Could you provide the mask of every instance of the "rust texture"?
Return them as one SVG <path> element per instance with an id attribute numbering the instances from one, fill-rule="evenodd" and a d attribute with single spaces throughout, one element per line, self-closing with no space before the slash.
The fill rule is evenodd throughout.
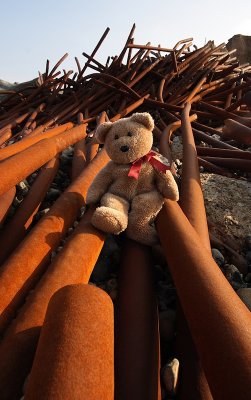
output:
<path id="1" fill-rule="evenodd" d="M 58 400 L 64 398 L 81 399 L 85 398 L 92 400 L 100 399 L 109 400 L 113 398 L 114 392 L 114 361 L 113 306 L 111 299 L 104 291 L 92 286 L 79 284 L 67 286 L 57 291 L 50 301 L 46 315 L 44 325 L 41 333 L 35 358 L 25 395 L 26 399 L 45 399 Z M 102 356 L 98 346 L 97 342 L 102 348 Z"/>
<path id="2" fill-rule="evenodd" d="M 178 293 L 176 340 L 174 348 L 180 362 L 179 382 L 176 397 L 180 399 L 246 399 L 250 390 L 250 368 L 248 362 L 251 347 L 249 332 L 250 315 L 212 259 L 210 244 L 225 250 L 241 273 L 247 274 L 248 266 L 231 237 L 215 237 L 214 226 L 207 220 L 200 182 L 200 170 L 250 182 L 251 162 L 251 65 L 242 66 L 223 43 L 216 47 L 211 40 L 200 48 L 194 47 L 192 38 L 182 39 L 172 47 L 138 43 L 134 38 L 134 24 L 120 53 L 107 59 L 105 64 L 95 58 L 109 31 L 107 27 L 91 54 L 83 52 L 84 64 L 75 56 L 77 72 L 60 70 L 67 53 L 53 67 L 47 59 L 44 73 L 40 73 L 34 85 L 19 85 L 17 90 L 0 92 L 0 218 L 1 222 L 0 279 L 0 393 L 3 400 L 14 400 L 22 397 L 22 385 L 32 367 L 32 378 L 24 398 L 43 397 L 42 386 L 67 397 L 68 384 L 61 369 L 50 370 L 50 356 L 59 350 L 56 336 L 53 344 L 49 333 L 61 328 L 64 321 L 53 317 L 64 305 L 54 303 L 49 310 L 35 362 L 33 362 L 40 334 L 51 297 L 66 285 L 87 284 L 99 257 L 106 237 L 91 226 L 90 220 L 93 210 L 85 210 L 85 197 L 92 180 L 109 159 L 105 151 L 95 142 L 94 133 L 100 123 L 130 116 L 132 112 L 149 112 L 154 118 L 154 145 L 169 159 L 172 172 L 180 187 L 180 205 L 167 201 L 158 219 L 157 224 L 163 249 L 159 249 L 159 257 L 165 251 L 167 262 Z M 115 376 L 111 371 L 111 362 L 106 372 L 98 364 L 95 370 L 100 377 L 99 384 L 94 384 L 88 393 L 76 382 L 76 398 L 113 398 L 111 391 L 115 384 L 115 398 L 160 399 L 161 395 L 160 385 L 161 347 L 158 331 L 158 314 L 149 248 L 127 240 L 121 237 L 122 249 L 118 298 L 114 299 L 115 317 Z M 64 161 L 69 179 L 41 219 L 40 204 L 46 204 L 49 191 L 55 192 L 54 180 L 59 179 Z M 85 324 L 95 311 L 84 309 L 72 319 L 72 325 L 65 337 L 72 334 L 80 322 Z M 180 136 L 183 146 L 181 172 L 172 153 L 172 145 Z M 29 181 L 33 175 L 37 176 L 27 190 L 27 197 L 19 201 L 18 188 L 21 181 Z M 69 311 L 82 291 L 84 297 L 88 290 L 78 287 L 69 289 Z M 72 360 L 68 373 L 76 379 L 84 372 Z M 72 354 L 77 348 L 71 336 L 64 348 Z M 108 385 L 106 395 L 96 391 L 101 381 Z M 97 344 L 94 352 L 100 361 L 106 358 Z M 82 343 L 90 344 L 92 336 L 80 333 Z M 113 330 L 112 312 L 109 308 L 108 329 Z M 112 338 L 104 346 L 110 358 Z M 90 365 L 86 358 L 85 369 L 91 377 Z M 57 374 L 58 384 L 54 388 L 53 373 Z M 53 258 L 53 254 L 59 246 L 64 248 Z M 66 242 L 62 243 L 69 231 L 73 231 Z M 84 214 L 76 228 L 75 224 L 80 215 Z M 64 156 L 67 151 L 72 153 L 72 158 Z M 109 379 L 105 376 L 109 368 Z M 100 324 L 100 336 L 103 328 Z"/>

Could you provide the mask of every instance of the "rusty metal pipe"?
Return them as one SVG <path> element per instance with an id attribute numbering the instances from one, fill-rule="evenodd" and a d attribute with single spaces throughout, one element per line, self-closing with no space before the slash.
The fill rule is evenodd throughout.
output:
<path id="1" fill-rule="evenodd" d="M 59 290 L 50 301 L 40 337 L 36 355 L 25 394 L 25 399 L 50 400 L 59 400 L 64 398 L 96 400 L 101 399 L 113 400 L 114 392 L 114 369 L 113 306 L 110 297 L 102 290 L 93 286 L 83 285 L 70 285 Z"/>
<path id="2" fill-rule="evenodd" d="M 159 346 L 158 321 L 156 297 L 154 291 L 152 271 L 150 257 L 149 248 L 133 241 L 127 239 L 123 251 L 119 282 L 119 293 L 115 311 L 115 399 L 146 400 L 160 399 L 159 372 Z"/>
<path id="3" fill-rule="evenodd" d="M 250 363 L 251 353 L 251 319 L 250 312 L 234 291 L 211 256 L 208 250 L 202 245 L 201 240 L 177 204 L 167 199 L 157 219 L 157 228 L 170 270 L 172 274 L 185 316 L 187 320 L 214 399 L 234 399 L 247 400 L 251 389 L 251 367 Z M 197 318 L 203 314 L 206 318 Z"/>

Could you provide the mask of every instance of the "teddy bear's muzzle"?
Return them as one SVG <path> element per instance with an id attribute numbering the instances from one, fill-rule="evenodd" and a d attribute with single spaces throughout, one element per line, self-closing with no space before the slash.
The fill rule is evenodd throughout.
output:
<path id="1" fill-rule="evenodd" d="M 130 148 L 126 145 L 124 145 L 120 147 L 120 150 L 123 152 L 127 152 L 129 149 Z"/>

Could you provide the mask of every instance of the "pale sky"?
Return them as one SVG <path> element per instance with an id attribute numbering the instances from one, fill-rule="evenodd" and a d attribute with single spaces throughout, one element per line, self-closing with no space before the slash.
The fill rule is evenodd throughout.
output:
<path id="1" fill-rule="evenodd" d="M 200 47 L 208 40 L 214 40 L 216 45 L 225 42 L 235 34 L 251 35 L 251 0 L 212 0 L 208 1 L 196 0 L 147 0 L 143 1 L 129 0 L 99 0 L 86 1 L 82 0 L 32 0 L 0 0 L 0 27 L 1 47 L 0 78 L 10 82 L 20 82 L 37 77 L 39 71 L 44 72 L 47 58 L 51 61 L 51 66 L 68 51 L 68 59 L 64 61 L 61 68 L 77 70 L 73 56 L 77 56 L 82 66 L 86 60 L 82 55 L 82 51 L 90 54 L 107 27 L 111 29 L 96 57 L 98 61 L 105 62 L 108 56 L 116 55 L 120 52 L 125 42 L 133 23 L 136 23 L 135 38 L 135 43 L 144 44 L 149 41 L 155 46 L 159 44 L 163 47 L 173 47 L 179 39 L 194 37 L 193 43 Z"/>

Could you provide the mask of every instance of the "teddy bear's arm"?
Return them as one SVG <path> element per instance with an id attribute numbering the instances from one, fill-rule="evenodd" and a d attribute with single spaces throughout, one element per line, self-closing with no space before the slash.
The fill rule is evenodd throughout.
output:
<path id="1" fill-rule="evenodd" d="M 101 198 L 107 191 L 113 180 L 112 173 L 112 165 L 111 167 L 112 162 L 109 162 L 96 176 L 93 181 L 90 187 L 89 188 L 86 199 L 86 204 L 95 204 L 99 202 Z"/>
<path id="2" fill-rule="evenodd" d="M 172 174 L 169 170 L 165 173 L 155 170 L 156 178 L 156 183 L 158 190 L 163 196 L 163 197 L 176 201 L 180 200 L 179 199 L 179 193 L 177 185 L 175 180 Z"/>

